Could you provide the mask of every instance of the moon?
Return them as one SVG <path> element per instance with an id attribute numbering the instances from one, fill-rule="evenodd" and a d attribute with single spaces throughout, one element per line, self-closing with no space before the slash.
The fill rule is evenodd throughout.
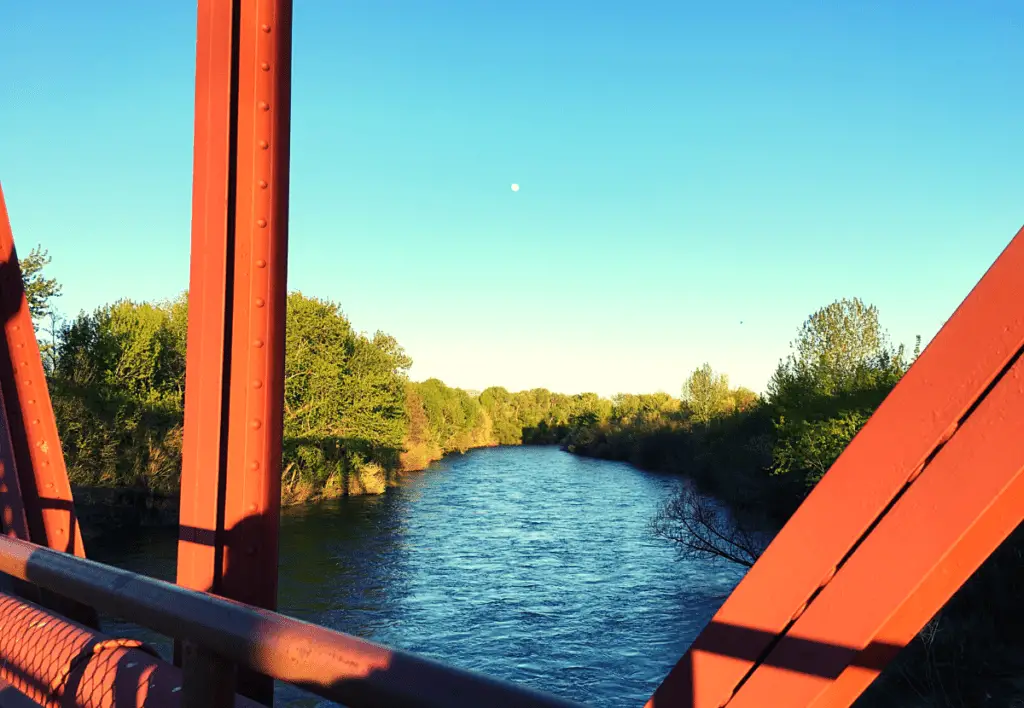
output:
<path id="1" fill-rule="evenodd" d="M 515 183 L 514 182 L 511 186 L 511 190 L 514 192 L 518 192 L 519 190 L 519 184 Z"/>

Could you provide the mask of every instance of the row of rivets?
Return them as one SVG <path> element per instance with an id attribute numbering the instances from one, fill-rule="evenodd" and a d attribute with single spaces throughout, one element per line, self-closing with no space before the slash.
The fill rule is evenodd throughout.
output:
<path id="1" fill-rule="evenodd" d="M 260 231 L 254 234 L 253 250 L 254 264 L 258 270 L 265 270 L 268 262 L 257 254 L 261 251 L 269 252 L 272 235 L 268 229 L 270 218 L 270 206 L 269 181 L 272 177 L 268 169 L 273 157 L 268 155 L 256 163 L 263 174 L 258 175 L 258 185 L 261 191 L 256 196 L 256 210 L 263 213 L 255 222 Z M 268 151 L 273 138 L 271 116 L 272 78 L 256 78 L 255 96 L 257 112 L 256 119 L 259 133 L 263 134 L 256 142 L 261 151 Z M 262 376 L 267 366 L 266 357 L 258 357 L 251 360 L 251 365 L 257 370 L 251 382 L 252 393 L 248 396 L 255 412 L 265 410 L 260 394 L 263 385 Z M 251 318 L 251 323 L 257 332 L 267 330 L 267 316 Z M 255 432 L 262 428 L 263 421 L 257 417 L 250 420 L 250 427 Z M 266 306 L 266 298 L 257 296 L 252 302 L 260 310 Z M 268 291 L 268 278 L 263 277 L 258 284 L 254 283 L 259 290 Z M 269 62 L 261 61 L 259 67 L 265 75 L 272 70 Z M 250 461 L 250 468 L 254 473 L 261 469 L 260 459 Z M 253 340 L 254 348 L 264 347 L 264 338 L 258 337 Z M 257 50 L 261 53 L 266 50 L 266 41 L 258 39 Z M 264 34 L 271 34 L 271 24 L 262 23 L 261 28 Z M 258 441 L 253 452 L 265 450 L 263 441 Z M 255 512 L 259 506 L 255 503 L 250 503 L 249 510 Z M 256 551 L 250 546 L 247 553 L 252 554 Z M 262 121 L 259 115 L 267 115 Z"/>

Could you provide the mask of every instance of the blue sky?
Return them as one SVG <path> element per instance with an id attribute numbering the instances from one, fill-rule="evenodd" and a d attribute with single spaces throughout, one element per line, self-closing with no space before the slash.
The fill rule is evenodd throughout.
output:
<path id="1" fill-rule="evenodd" d="M 478 390 L 490 384 L 574 391 L 677 391 L 687 372 L 707 360 L 737 383 L 760 390 L 806 315 L 837 298 L 855 295 L 875 304 L 896 341 L 932 337 L 1024 221 L 1022 26 L 1024 6 L 1015 0 L 976 2 L 635 2 L 298 0 L 295 11 L 290 288 L 340 301 L 358 329 L 394 333 L 416 362 L 412 374 Z M 187 287 L 195 24 L 194 2 L 55 1 L 7 6 L 0 34 L 0 172 L 18 244 L 45 244 L 66 292 L 60 305 L 67 315 L 114 300 L 167 298 Z"/>

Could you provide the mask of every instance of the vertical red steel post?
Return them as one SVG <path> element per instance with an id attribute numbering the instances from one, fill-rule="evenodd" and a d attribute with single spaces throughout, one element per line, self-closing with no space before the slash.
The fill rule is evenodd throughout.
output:
<path id="1" fill-rule="evenodd" d="M 192 220 L 184 427 L 180 498 L 180 519 L 176 582 L 187 588 L 214 592 L 220 591 L 219 547 L 223 544 L 220 508 L 222 467 L 222 425 L 224 398 L 228 289 L 228 260 L 232 197 L 234 89 L 234 21 L 237 13 L 234 0 L 199 0 L 197 10 L 196 65 Z M 182 663 L 182 645 L 175 641 L 175 662 Z"/>
<path id="2" fill-rule="evenodd" d="M 272 610 L 276 607 L 279 531 L 286 290 L 291 53 L 291 0 L 199 0 L 198 28 L 192 254 L 178 583 Z M 272 701 L 272 681 L 240 671 L 238 691 L 267 704 Z"/>
<path id="3" fill-rule="evenodd" d="M 231 364 L 224 522 L 226 531 L 223 588 L 228 597 L 266 608 L 276 608 L 282 438 L 288 214 L 291 0 L 247 0 L 242 3 L 239 30 L 237 151 Z"/>
<path id="4" fill-rule="evenodd" d="M 220 568 L 217 554 L 221 479 L 224 400 L 229 292 L 228 266 L 233 190 L 233 46 L 234 1 L 230 0 L 200 0 L 198 4 L 192 227 L 184 425 L 177 583 L 190 589 L 220 591 Z"/>

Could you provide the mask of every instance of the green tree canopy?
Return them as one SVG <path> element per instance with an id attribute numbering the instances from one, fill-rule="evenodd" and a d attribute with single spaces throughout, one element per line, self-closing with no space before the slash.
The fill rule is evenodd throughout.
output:
<path id="1" fill-rule="evenodd" d="M 47 251 L 36 245 L 28 255 L 20 259 L 19 263 L 23 280 L 25 293 L 32 318 L 38 320 L 53 314 L 52 300 L 62 294 L 62 286 L 54 279 L 45 277 L 43 270 L 52 260 Z"/>
<path id="2" fill-rule="evenodd" d="M 727 375 L 723 374 L 716 374 L 708 362 L 693 371 L 684 384 L 682 391 L 682 399 L 686 402 L 695 421 L 706 424 L 715 417 L 728 409 L 731 398 Z"/>

